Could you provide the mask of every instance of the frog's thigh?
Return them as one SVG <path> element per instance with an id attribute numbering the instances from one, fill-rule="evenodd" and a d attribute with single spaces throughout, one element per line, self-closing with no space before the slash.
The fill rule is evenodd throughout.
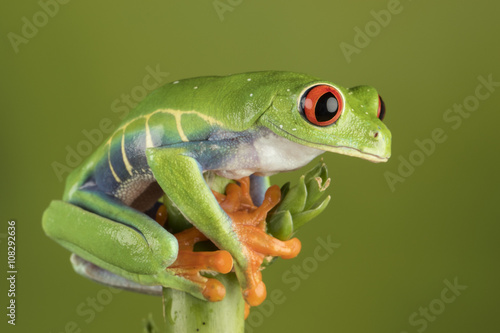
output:
<path id="1" fill-rule="evenodd" d="M 91 209 L 100 214 L 95 214 L 73 204 L 61 201 L 52 201 L 43 216 L 43 227 L 47 235 L 84 259 L 91 262 L 116 274 L 122 274 L 128 273 L 146 275 L 156 274 L 172 263 L 177 256 L 178 248 L 175 238 L 160 226 L 156 222 L 140 212 L 130 212 L 131 208 L 124 205 L 106 207 L 102 202 Z M 110 211 L 114 211 L 111 218 L 106 217 Z M 100 201 L 94 197 L 92 202 Z"/>

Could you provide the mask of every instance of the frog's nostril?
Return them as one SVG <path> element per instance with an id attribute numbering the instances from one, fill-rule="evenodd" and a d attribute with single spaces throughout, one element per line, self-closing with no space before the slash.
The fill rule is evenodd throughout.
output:
<path id="1" fill-rule="evenodd" d="M 374 134 L 374 138 L 377 138 L 379 134 L 379 132 L 375 132 Z"/>

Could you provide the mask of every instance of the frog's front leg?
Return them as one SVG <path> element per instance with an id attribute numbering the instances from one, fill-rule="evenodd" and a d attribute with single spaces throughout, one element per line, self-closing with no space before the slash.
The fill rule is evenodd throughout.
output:
<path id="1" fill-rule="evenodd" d="M 44 231 L 52 238 L 87 262 L 92 263 L 105 270 L 134 282 L 128 285 L 143 286 L 159 286 L 170 287 L 188 292 L 202 299 L 208 298 L 205 291 L 206 283 L 197 283 L 178 276 L 166 268 L 174 262 L 178 255 L 178 244 L 176 238 L 147 215 L 124 204 L 119 200 L 96 189 L 88 188 L 76 190 L 68 199 L 69 202 L 59 201 L 53 201 L 44 213 L 43 220 Z M 119 286 L 111 281 L 99 281 L 103 283 Z M 79 268 L 75 266 L 76 270 L 80 272 Z M 90 274 L 84 274 L 91 278 Z"/>
<path id="2" fill-rule="evenodd" d="M 264 283 L 259 280 L 257 285 L 252 285 L 253 280 L 253 273 L 250 264 L 251 254 L 241 240 L 236 228 L 232 224 L 232 220 L 224 211 L 218 203 L 204 179 L 202 174 L 204 170 L 224 170 L 227 166 L 231 172 L 241 164 L 242 168 L 252 170 L 252 145 L 243 138 L 202 142 L 190 142 L 163 147 L 148 148 L 146 152 L 148 163 L 157 181 L 166 194 L 192 224 L 220 248 L 231 253 L 235 261 L 235 271 L 243 290 L 246 301 L 252 306 L 257 305 L 265 298 L 266 291 Z M 248 149 L 247 161 L 235 161 L 236 150 Z"/>

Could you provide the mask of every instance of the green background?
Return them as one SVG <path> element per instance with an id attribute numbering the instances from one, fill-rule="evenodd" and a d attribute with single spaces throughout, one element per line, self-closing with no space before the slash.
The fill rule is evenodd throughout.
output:
<path id="1" fill-rule="evenodd" d="M 82 332 L 141 332 L 141 320 L 151 312 L 158 323 L 161 318 L 161 299 L 127 292 L 116 293 L 99 311 L 89 310 L 88 298 L 110 296 L 103 287 L 76 275 L 69 264 L 67 251 L 43 235 L 40 216 L 50 201 L 61 197 L 64 184 L 57 179 L 52 162 L 65 163 L 67 145 L 73 149 L 86 138 L 81 131 L 98 128 L 102 118 L 109 118 L 116 127 L 120 116 L 112 110 L 111 103 L 141 84 L 149 66 L 170 73 L 161 83 L 189 77 L 271 69 L 304 72 L 348 86 L 369 84 L 377 88 L 387 104 L 386 123 L 393 133 L 393 156 L 387 164 L 375 164 L 345 156 L 324 155 L 333 182 L 329 192 L 334 197 L 326 212 L 298 232 L 304 246 L 301 255 L 294 260 L 277 262 L 263 273 L 269 292 L 280 289 L 287 300 L 266 309 L 254 308 L 251 318 L 254 332 L 430 332 L 498 332 L 499 291 L 499 158 L 500 88 L 493 92 L 455 129 L 442 118 L 448 109 L 474 95 L 480 75 L 500 82 L 499 6 L 490 1 L 401 1 L 402 12 L 392 15 L 390 23 L 371 34 L 370 42 L 347 60 L 339 47 L 342 42 L 354 45 L 355 29 L 375 28 L 373 13 L 388 9 L 388 1 L 235 1 L 220 19 L 212 0 L 120 2 L 72 1 L 59 7 L 59 12 L 16 52 L 7 36 L 10 31 L 21 36 L 24 16 L 31 20 L 42 7 L 34 1 L 1 2 L 1 47 L 0 111 L 1 182 L 0 267 L 6 272 L 6 234 L 8 218 L 17 220 L 17 326 L 6 325 L 7 286 L 3 277 L 0 285 L 1 331 L 67 333 L 66 324 L 73 321 Z M 448 139 L 435 145 L 435 151 L 420 161 L 415 140 L 428 140 L 435 128 L 441 128 Z M 438 303 L 447 280 L 455 280 L 469 287 L 441 310 Z M 402 158 L 408 160 L 411 155 L 420 164 L 391 189 L 386 180 L 387 171 L 397 175 Z M 313 259 L 318 237 L 327 238 L 342 245 L 323 262 Z M 441 313 L 425 324 L 411 325 L 408 317 L 431 304 Z M 293 265 L 309 267 L 295 291 L 286 277 Z M 274 177 L 272 181 L 279 184 L 299 176 L 301 171 Z"/>

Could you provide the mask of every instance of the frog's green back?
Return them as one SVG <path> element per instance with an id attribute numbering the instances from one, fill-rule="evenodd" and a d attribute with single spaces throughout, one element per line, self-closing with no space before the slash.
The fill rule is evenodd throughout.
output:
<path id="1" fill-rule="evenodd" d="M 253 125 L 258 117 L 271 105 L 272 100 L 281 89 L 293 88 L 318 79 L 308 75 L 290 72 L 272 71 L 263 71 L 223 76 L 200 77 L 171 82 L 157 89 L 147 97 L 124 119 L 124 123 L 128 122 L 136 117 L 146 115 L 155 110 L 167 109 L 200 113 L 208 117 L 216 123 L 228 130 L 241 131 L 246 129 Z M 191 122 L 182 120 L 182 128 L 189 127 Z"/>

